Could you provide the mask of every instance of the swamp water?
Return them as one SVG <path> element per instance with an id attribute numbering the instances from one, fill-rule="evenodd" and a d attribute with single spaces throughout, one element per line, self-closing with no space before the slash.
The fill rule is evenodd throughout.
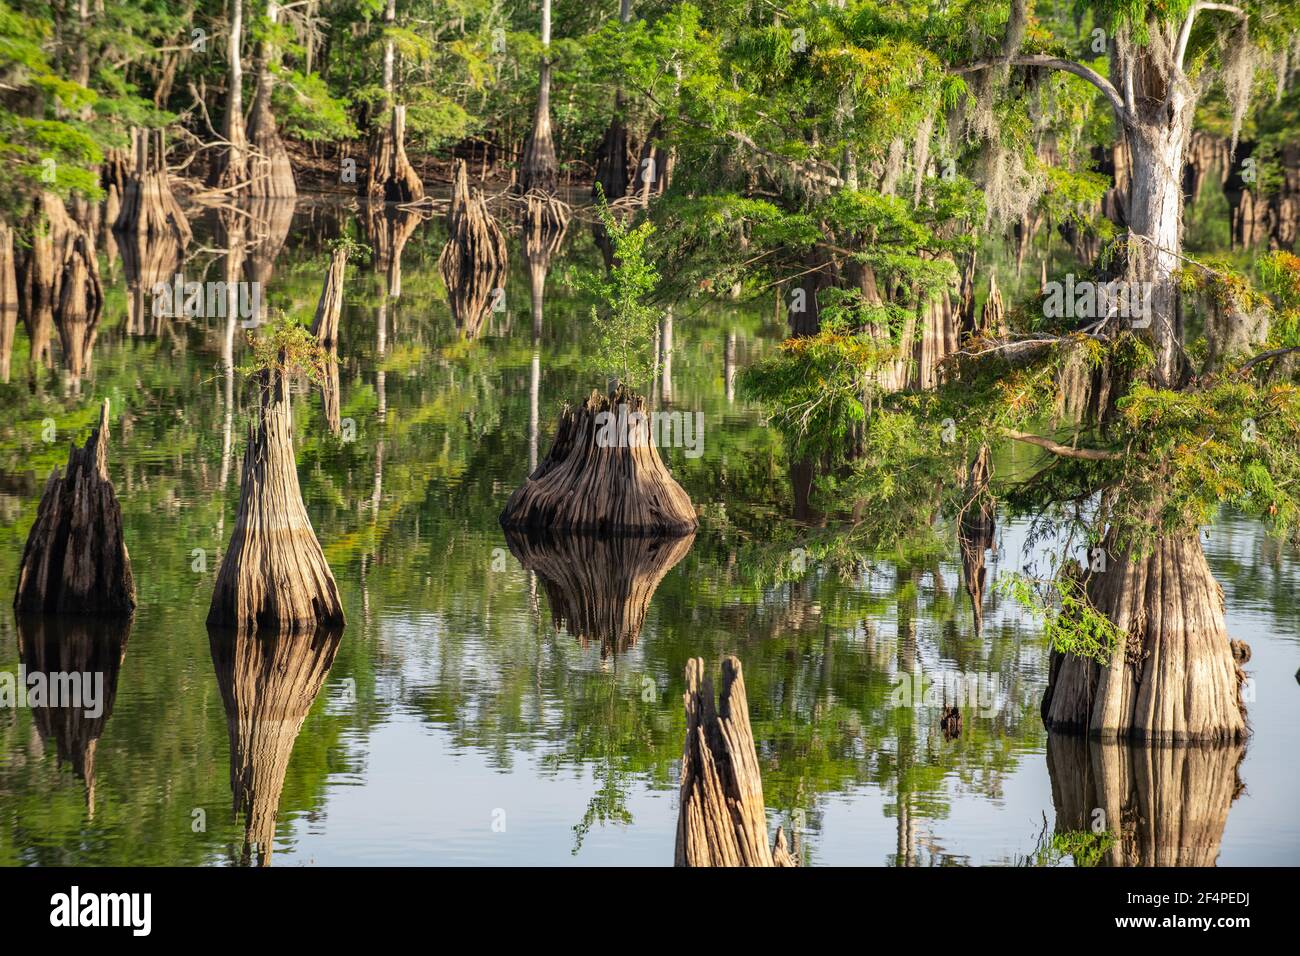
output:
<path id="1" fill-rule="evenodd" d="M 534 338 L 528 274 L 515 236 L 504 302 L 476 343 L 459 337 L 436 264 L 444 235 L 441 218 L 419 226 L 402 252 L 399 287 L 364 261 L 350 263 L 339 349 L 341 436 L 331 436 L 314 387 L 295 397 L 298 467 L 305 503 L 344 597 L 345 632 L 265 647 L 225 645 L 204 627 L 215 574 L 233 522 L 252 391 L 223 367 L 223 345 L 233 333 L 235 366 L 247 359 L 242 330 L 216 317 L 133 324 L 121 261 L 105 271 L 106 303 L 92 365 L 78 396 L 43 369 L 31 393 L 21 331 L 0 434 L 0 580 L 8 596 L 46 476 L 97 418 L 99 399 L 112 400 L 111 463 L 140 595 L 129 630 L 91 623 L 38 627 L 0 615 L 0 670 L 103 670 L 110 706 L 96 717 L 26 707 L 0 707 L 0 864 L 670 864 L 673 855 L 685 661 L 734 653 L 742 660 L 771 824 L 797 831 L 807 864 L 910 865 L 1125 863 L 1300 864 L 1300 685 L 1300 561 L 1251 524 L 1226 516 L 1207 532 L 1207 556 L 1226 593 L 1228 629 L 1253 647 L 1252 737 L 1244 749 L 1182 750 L 1049 741 L 1037 712 L 1049 656 L 1032 616 L 990 587 L 998 574 L 1043 558 L 1019 523 L 1001 526 L 979 634 L 959 576 L 959 548 L 909 564 L 883 560 L 848 578 L 799 555 L 777 562 L 795 505 L 779 437 L 733 390 L 734 372 L 775 347 L 785 333 L 768 304 L 735 308 L 687 302 L 676 308 L 670 375 L 656 387 L 660 408 L 703 414 L 703 455 L 665 447 L 662 456 L 703 513 L 700 533 L 679 545 L 520 548 L 496 524 L 504 501 L 548 448 L 560 406 L 589 392 L 590 310 L 562 282 L 570 261 L 598 262 L 588 230 L 576 221 L 551 271 L 540 338 Z M 300 203 L 282 249 L 250 249 L 268 308 L 310 320 L 328 257 L 326 242 L 343 230 L 367 241 L 356 212 Z M 182 271 L 187 282 L 221 279 L 224 259 L 210 223 L 200 223 Z M 946 739 L 929 683 L 978 687 L 959 737 Z M 1099 808 L 1112 837 L 1089 838 Z M 898 706 L 902 685 L 917 689 L 914 706 Z"/>

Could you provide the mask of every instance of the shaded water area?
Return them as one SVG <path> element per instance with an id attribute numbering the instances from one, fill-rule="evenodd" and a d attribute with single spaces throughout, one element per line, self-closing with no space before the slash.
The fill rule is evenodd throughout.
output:
<path id="1" fill-rule="evenodd" d="M 96 419 L 100 398 L 113 402 L 111 462 L 140 596 L 131 627 L 0 618 L 0 672 L 101 670 L 109 705 L 97 716 L 24 707 L 0 709 L 0 864 L 670 864 L 673 858 L 686 660 L 735 653 L 743 662 L 770 823 L 796 832 L 806 864 L 1300 864 L 1300 685 L 1300 560 L 1253 525 L 1226 515 L 1206 533 L 1209 562 L 1225 590 L 1229 630 L 1252 646 L 1252 737 L 1244 748 L 1144 748 L 1047 737 L 1038 713 L 1049 653 L 1033 619 L 990 583 L 1044 557 L 1021 524 L 1000 522 L 980 632 L 960 578 L 959 546 L 909 561 L 882 559 L 848 576 L 809 560 L 769 560 L 793 534 L 794 487 L 779 437 L 735 391 L 734 372 L 775 347 L 786 331 L 768 303 L 739 307 L 685 301 L 674 310 L 672 363 L 654 389 L 659 409 L 703 414 L 702 455 L 665 447 L 661 454 L 701 511 L 701 531 L 676 543 L 509 540 L 496 521 L 504 502 L 548 448 L 561 405 L 590 392 L 591 310 L 562 280 L 570 264 L 601 262 L 588 230 L 576 222 L 551 267 L 541 327 L 535 333 L 528 268 L 514 233 L 503 311 L 491 311 L 478 341 L 459 334 L 437 264 L 446 235 L 441 217 L 416 226 L 401 253 L 400 271 L 350 264 L 340 331 L 336 436 L 315 385 L 295 396 L 298 467 L 305 503 L 344 598 L 346 630 L 261 644 L 207 631 L 204 620 L 238 500 L 239 465 L 255 400 L 237 367 L 248 355 L 238 323 L 212 317 L 142 322 L 119 261 L 105 271 L 106 305 L 91 368 L 75 395 L 55 370 L 39 370 L 30 392 L 24 339 L 15 353 L 0 441 L 0 583 L 8 596 L 45 477 Z M 329 257 L 326 242 L 343 231 L 367 242 L 364 217 L 347 209 L 299 204 L 281 248 L 273 235 L 246 252 L 271 310 L 310 319 Z M 952 740 L 940 728 L 942 700 L 899 706 L 900 677 L 978 675 L 983 691 Z M 221 230 L 202 220 L 181 273 L 190 282 L 223 278 Z M 1101 809 L 1111 839 L 1088 839 Z"/>

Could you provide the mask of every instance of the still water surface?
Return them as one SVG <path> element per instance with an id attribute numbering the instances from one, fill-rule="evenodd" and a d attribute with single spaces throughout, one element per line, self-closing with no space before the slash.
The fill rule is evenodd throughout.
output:
<path id="1" fill-rule="evenodd" d="M 1227 516 L 1206 532 L 1209 561 L 1225 589 L 1230 630 L 1253 647 L 1253 736 L 1245 748 L 1184 752 L 1049 741 L 1037 714 L 1048 654 L 1031 616 L 993 592 L 977 634 L 952 541 L 946 554 L 907 562 L 883 560 L 849 577 L 812 563 L 800 574 L 762 558 L 793 538 L 791 482 L 779 438 L 732 388 L 733 373 L 774 347 L 784 334 L 767 307 L 679 306 L 664 407 L 704 413 L 703 456 L 667 448 L 664 457 L 704 515 L 695 540 L 669 549 L 556 548 L 526 571 L 496 523 L 505 500 L 547 448 L 559 406 L 590 390 L 588 307 L 562 281 L 570 262 L 598 262 L 589 234 L 577 224 L 552 268 L 540 337 L 535 335 L 517 239 L 505 306 L 478 343 L 459 338 L 436 265 L 445 234 L 437 220 L 418 227 L 402 254 L 400 276 L 352 265 L 341 331 L 341 415 L 356 426 L 352 442 L 330 436 L 316 394 L 297 397 L 298 464 L 304 499 L 341 588 L 349 626 L 338 635 L 259 648 L 208 634 L 203 621 L 237 504 L 239 463 L 252 395 L 222 361 L 231 328 L 223 318 L 166 323 L 153 334 L 128 334 L 129 290 L 120 261 L 114 264 L 92 373 L 77 396 L 45 372 L 33 397 L 18 353 L 0 440 L 0 582 L 8 595 L 46 474 L 86 432 L 102 396 L 114 406 L 111 470 L 122 504 L 141 604 L 128 632 L 74 626 L 35 628 L 0 619 L 0 670 L 74 665 L 108 671 L 112 712 L 94 721 L 11 708 L 0 710 L 0 864 L 671 864 L 686 659 L 736 653 L 743 661 L 771 824 L 797 830 L 807 864 L 944 865 L 1090 862 L 1069 845 L 1103 807 L 1118 838 L 1099 853 L 1103 863 L 1300 864 L 1298 560 L 1249 523 Z M 367 236 L 354 211 L 301 205 L 283 244 L 251 252 L 272 311 L 311 318 L 333 235 Z M 899 674 L 979 674 L 992 695 L 985 710 L 965 709 L 961 736 L 945 740 L 936 706 L 894 706 Z M 1026 546 L 1023 525 L 1001 526 L 989 580 L 1044 558 Z M 222 244 L 210 226 L 184 266 L 185 279 L 221 278 Z M 610 641 L 554 615 L 585 596 L 613 621 Z M 625 594 L 660 577 L 645 614 Z M 601 595 L 563 583 L 582 575 L 605 582 Z M 40 441 L 45 417 L 60 427 L 55 444 Z M 245 360 L 239 331 L 232 360 Z"/>

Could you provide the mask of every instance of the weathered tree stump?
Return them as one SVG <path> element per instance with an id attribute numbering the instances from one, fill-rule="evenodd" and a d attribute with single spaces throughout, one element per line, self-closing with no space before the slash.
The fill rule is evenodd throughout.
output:
<path id="1" fill-rule="evenodd" d="M 1100 741 L 1050 735 L 1047 744 L 1047 760 L 1058 834 L 1093 832 L 1099 824 L 1115 838 L 1098 861 L 1101 865 L 1130 867 L 1175 866 L 1215 866 L 1231 805 L 1244 788 L 1238 772 L 1246 751 L 1243 743 L 1169 747 L 1136 746 L 1116 741 Z"/>
<path id="2" fill-rule="evenodd" d="M 555 628 L 567 631 L 585 647 L 598 643 L 602 658 L 631 649 L 638 640 L 654 594 L 662 579 L 691 549 L 695 535 L 660 538 L 642 536 L 609 538 L 583 534 L 549 535 L 507 531 L 506 540 L 512 553 L 526 570 L 535 571 L 545 587 Z"/>
<path id="3" fill-rule="evenodd" d="M 662 462 L 652 437 L 650 420 L 643 399 L 620 386 L 607 397 L 593 391 L 587 401 L 563 410 L 555 439 L 545 459 L 511 496 L 499 520 L 508 529 L 662 536 L 686 535 L 699 527 L 692 502 Z"/>
<path id="4" fill-rule="evenodd" d="M 31 236 L 30 246 L 18 258 L 19 315 L 27 330 L 30 343 L 30 360 L 32 367 L 52 365 L 51 339 L 54 329 L 54 313 L 60 302 L 61 283 L 70 245 L 80 229 L 68 213 L 62 200 L 52 192 L 43 192 L 36 197 L 28 222 L 27 234 Z"/>
<path id="5" fill-rule="evenodd" d="M 0 220 L 0 383 L 8 383 L 11 375 L 11 361 L 19 310 L 17 275 L 17 264 L 15 254 L 13 230 L 6 222 Z"/>
<path id="6" fill-rule="evenodd" d="M 700 657 L 687 662 L 684 700 L 687 724 L 683 756 L 674 865 L 694 867 L 793 866 L 797 863 L 786 847 L 783 830 L 778 828 L 772 849 L 767 846 L 766 812 L 761 777 L 749 716 L 741 663 L 732 655 L 722 661 L 722 690 L 715 709 L 713 684 Z"/>
<path id="7" fill-rule="evenodd" d="M 255 853 L 257 866 L 269 866 L 272 856 L 277 814 L 287 770 L 296 739 L 329 672 L 343 633 L 339 628 L 257 634 L 209 627 L 210 651 L 227 718 L 230 753 L 230 778 L 234 813 L 244 815 L 245 837 L 241 862 L 249 866 Z"/>
<path id="8" fill-rule="evenodd" d="M 64 361 L 75 388 L 79 391 L 81 377 L 90 367 L 96 333 L 103 306 L 103 292 L 95 250 L 89 233 L 79 232 L 71 242 L 64 265 L 59 304 L 55 314 L 62 346 Z"/>
<path id="9" fill-rule="evenodd" d="M 104 617 L 130 615 L 136 606 L 136 594 L 129 556 L 124 540 L 121 511 L 107 468 L 109 402 L 103 401 L 100 421 L 83 447 L 72 445 L 64 474 L 56 467 L 49 477 L 20 562 L 14 606 L 16 611 L 92 615 Z"/>
<path id="10" fill-rule="evenodd" d="M 487 209 L 481 194 L 476 189 L 471 196 L 464 161 L 459 161 L 447 220 L 449 237 L 440 257 L 440 269 L 446 285 L 453 318 L 469 339 L 477 337 L 497 295 L 504 291 L 508 257 L 505 235 Z"/>
<path id="11" fill-rule="evenodd" d="M 259 372 L 259 419 L 251 426 L 242 468 L 240 504 L 234 530 L 219 571 L 207 620 L 209 626 L 276 631 L 310 629 L 320 626 L 341 627 L 345 622 L 337 585 L 310 522 L 301 496 L 292 441 L 292 415 L 287 374 L 281 366 Z"/>
<path id="12" fill-rule="evenodd" d="M 85 691 L 99 695 L 94 702 L 82 696 L 81 706 L 55 706 L 49 701 L 32 708 L 33 721 L 42 740 L 54 739 L 59 766 L 68 765 L 85 785 L 88 814 L 93 819 L 95 808 L 97 743 L 111 715 L 131 624 L 129 619 L 106 617 L 58 617 L 42 614 L 17 614 L 16 623 L 20 658 L 28 674 L 43 673 L 51 683 L 56 675 L 89 674 L 96 682 L 102 675 L 102 685 Z"/>
<path id="13" fill-rule="evenodd" d="M 168 178 L 163 131 L 133 128 L 131 154 L 118 212 L 112 228 L 116 233 L 129 235 L 139 250 L 147 249 L 155 243 L 170 243 L 183 248 L 191 241 L 192 231 L 184 212 L 171 190 Z"/>
<path id="14" fill-rule="evenodd" d="M 1242 673 L 1236 663 L 1224 619 L 1223 593 L 1207 564 L 1197 532 L 1161 536 L 1144 555 L 1112 557 L 1105 572 L 1092 574 L 1087 583 L 1087 597 L 1124 635 L 1104 666 L 1091 659 L 1053 651 L 1048 685 L 1042 705 L 1043 720 L 1051 731 L 1157 742 L 1207 742 L 1244 740 L 1248 733 L 1241 691 Z"/>
<path id="15" fill-rule="evenodd" d="M 409 162 L 404 145 L 406 110 L 405 105 L 392 105 L 389 125 L 378 128 L 372 137 L 366 189 L 370 197 L 392 203 L 402 204 L 415 202 L 423 198 L 425 193 L 422 181 Z"/>
<path id="16" fill-rule="evenodd" d="M 326 352 L 328 357 L 320 387 L 325 417 L 331 433 L 336 436 L 341 433 L 339 368 L 338 357 L 338 331 L 343 302 L 343 291 L 348 252 L 346 248 L 334 248 L 312 325 L 311 331 Z"/>

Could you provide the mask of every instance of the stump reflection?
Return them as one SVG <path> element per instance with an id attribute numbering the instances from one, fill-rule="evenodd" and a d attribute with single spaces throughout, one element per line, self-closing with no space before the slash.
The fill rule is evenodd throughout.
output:
<path id="1" fill-rule="evenodd" d="M 694 534 L 677 537 L 651 537 L 641 536 L 603 537 L 579 534 L 559 535 L 506 531 L 506 541 L 512 553 L 525 569 L 536 572 L 546 589 L 554 626 L 575 636 L 584 648 L 598 641 L 602 657 L 630 649 L 638 639 L 654 593 L 665 575 L 688 553 L 693 544 Z"/>
<path id="2" fill-rule="evenodd" d="M 343 633 L 342 628 L 276 632 L 208 628 L 211 655 L 226 713 L 230 747 L 230 776 L 234 813 L 244 815 L 245 836 L 241 859 L 243 865 L 269 866 L 273 850 L 277 812 L 287 770 L 297 736 L 329 672 Z"/>
<path id="3" fill-rule="evenodd" d="M 1216 863 L 1230 806 L 1244 788 L 1237 771 L 1246 751 L 1242 743 L 1176 746 L 1144 746 L 1053 734 L 1048 738 L 1047 761 L 1056 813 L 1056 835 L 1109 832 L 1114 839 L 1100 845 L 1099 866 L 1212 866 Z"/>
<path id="4" fill-rule="evenodd" d="M 132 618 L 61 616 L 18 613 L 16 619 L 19 654 L 29 682 L 34 675 L 44 675 L 44 685 L 52 689 L 58 682 L 66 685 L 68 675 L 86 675 L 91 683 L 81 682 L 81 701 L 46 697 L 39 705 L 33 700 L 31 709 L 34 723 L 43 741 L 55 740 L 59 766 L 68 764 L 85 785 L 88 814 L 93 818 L 95 809 L 95 761 L 97 744 L 111 715 Z"/>

